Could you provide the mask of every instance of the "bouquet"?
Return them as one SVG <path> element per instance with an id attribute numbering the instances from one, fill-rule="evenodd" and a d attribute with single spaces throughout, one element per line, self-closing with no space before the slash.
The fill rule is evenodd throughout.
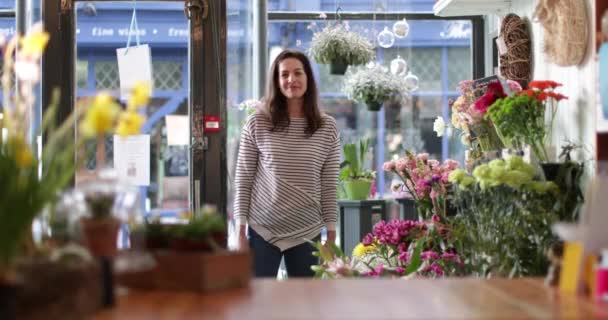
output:
<path id="1" fill-rule="evenodd" d="M 466 266 L 476 275 L 485 277 L 494 276 L 541 276 L 547 271 L 548 263 L 544 251 L 557 240 L 551 231 L 551 225 L 559 219 L 554 206 L 558 202 L 559 189 L 553 182 L 539 181 L 534 167 L 526 163 L 518 156 L 512 156 L 506 160 L 500 159 L 493 160 L 488 163 L 477 166 L 471 176 L 460 169 L 455 170 L 448 176 L 454 187 L 454 200 L 460 214 L 454 218 L 454 235 L 458 240 L 457 248 L 465 260 Z"/>
<path id="2" fill-rule="evenodd" d="M 384 172 L 394 172 L 403 182 L 403 186 L 407 189 L 409 194 L 415 201 L 417 205 L 417 209 L 420 217 L 427 218 L 433 213 L 438 215 L 444 217 L 446 213 L 446 203 L 449 183 L 448 178 L 451 172 L 459 166 L 459 162 L 449 159 L 442 164 L 438 161 L 433 159 L 428 159 L 428 153 L 422 153 L 417 155 L 407 151 L 406 156 L 397 160 L 384 163 Z"/>
<path id="3" fill-rule="evenodd" d="M 556 113 L 556 103 L 568 97 L 554 91 L 560 84 L 553 81 L 532 81 L 529 85 L 530 89 L 521 91 L 509 96 L 500 99 L 491 105 L 485 118 L 492 121 L 502 142 L 508 147 L 521 149 L 525 145 L 529 145 L 532 149 L 537 157 L 543 162 L 547 162 L 549 157 L 547 151 L 548 139 L 552 136 L 553 124 Z M 550 115 L 549 123 L 547 125 L 545 117 L 548 111 Z"/>
<path id="4" fill-rule="evenodd" d="M 366 235 L 361 243 L 356 246 L 351 257 L 346 256 L 334 245 L 328 247 L 318 244 L 319 254 L 323 261 L 321 265 L 313 267 L 318 277 L 325 278 L 364 277 L 408 277 L 417 276 L 434 278 L 452 275 L 458 275 L 462 273 L 462 262 L 454 247 L 451 246 L 452 238 L 449 226 L 441 222 L 439 216 L 435 215 L 428 221 L 395 220 L 388 222 L 380 221 L 373 228 L 373 232 Z"/>

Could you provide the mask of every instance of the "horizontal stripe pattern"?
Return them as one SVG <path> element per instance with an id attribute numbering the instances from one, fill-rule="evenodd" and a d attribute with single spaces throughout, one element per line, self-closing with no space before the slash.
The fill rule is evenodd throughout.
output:
<path id="1" fill-rule="evenodd" d="M 340 157 L 340 142 L 335 120 L 331 116 L 323 115 L 323 124 L 311 137 L 305 134 L 307 123 L 305 118 L 293 118 L 287 128 L 279 131 L 271 131 L 272 125 L 267 115 L 259 112 L 251 115 L 242 131 L 235 178 L 235 219 L 248 222 L 257 231 L 256 226 L 265 231 L 260 234 L 268 241 L 283 249 L 281 244 L 297 245 L 299 241 L 295 240 L 320 230 L 323 225 L 334 226 L 337 220 L 336 192 Z"/>

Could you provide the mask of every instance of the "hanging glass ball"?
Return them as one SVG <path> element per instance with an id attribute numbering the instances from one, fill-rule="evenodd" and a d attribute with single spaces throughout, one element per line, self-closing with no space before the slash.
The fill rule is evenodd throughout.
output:
<path id="1" fill-rule="evenodd" d="M 418 77 L 410 72 L 409 71 L 404 80 L 405 84 L 405 88 L 406 90 L 411 92 L 417 90 L 419 87 L 419 81 Z"/>
<path id="2" fill-rule="evenodd" d="M 393 59 L 390 64 L 390 70 L 392 74 L 399 76 L 403 76 L 406 74 L 407 68 L 407 62 L 398 55 L 397 58 Z"/>
<path id="3" fill-rule="evenodd" d="M 402 20 L 398 21 L 394 23 L 392 30 L 393 34 L 398 38 L 404 38 L 408 36 L 410 27 L 405 18 Z"/>
<path id="4" fill-rule="evenodd" d="M 395 37 L 392 32 L 387 28 L 389 27 L 385 27 L 383 31 L 379 33 L 377 37 L 378 43 L 381 47 L 385 48 L 389 48 L 392 47 L 395 41 Z"/>

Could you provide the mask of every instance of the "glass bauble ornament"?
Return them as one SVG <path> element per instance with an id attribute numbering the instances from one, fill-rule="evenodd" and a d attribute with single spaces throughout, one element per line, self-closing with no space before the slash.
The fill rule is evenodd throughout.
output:
<path id="1" fill-rule="evenodd" d="M 395 37 L 392 32 L 387 28 L 389 27 L 385 27 L 383 31 L 378 34 L 377 39 L 379 46 L 383 47 L 384 48 L 388 48 L 392 47 L 395 41 Z"/>
<path id="2" fill-rule="evenodd" d="M 404 38 L 408 36 L 410 28 L 405 18 L 404 19 L 399 21 L 395 22 L 393 26 L 392 31 L 395 37 L 400 38 Z"/>
<path id="3" fill-rule="evenodd" d="M 419 81 L 418 77 L 410 72 L 406 75 L 404 80 L 405 84 L 405 89 L 408 91 L 414 91 L 418 89 L 419 87 Z"/>
<path id="4" fill-rule="evenodd" d="M 390 64 L 390 70 L 392 74 L 399 76 L 403 76 L 406 74 L 407 68 L 407 62 L 402 58 L 398 55 L 397 58 L 393 59 Z"/>

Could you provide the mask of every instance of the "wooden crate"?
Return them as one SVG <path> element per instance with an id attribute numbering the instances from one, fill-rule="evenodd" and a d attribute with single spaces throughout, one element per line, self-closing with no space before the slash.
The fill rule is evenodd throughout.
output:
<path id="1" fill-rule="evenodd" d="M 132 288 L 147 289 L 182 290 L 205 292 L 224 289 L 247 287 L 250 281 L 252 268 L 250 252 L 238 252 L 210 253 L 163 251 L 158 250 L 153 253 L 157 265 L 152 269 L 140 272 L 133 272 L 116 275 L 116 282 L 120 285 Z"/>

